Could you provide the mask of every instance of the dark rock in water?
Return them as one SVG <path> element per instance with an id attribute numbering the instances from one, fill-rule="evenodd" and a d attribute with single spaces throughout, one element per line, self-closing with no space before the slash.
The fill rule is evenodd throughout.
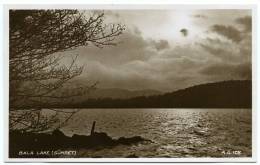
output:
<path id="1" fill-rule="evenodd" d="M 93 133 L 90 137 L 92 137 L 93 142 L 100 143 L 106 145 L 110 145 L 113 140 L 112 138 L 105 133 L 103 132 L 97 133 L 99 132 L 97 132 Z"/>
<path id="2" fill-rule="evenodd" d="M 101 146 L 109 146 L 114 145 L 114 140 L 105 133 L 101 132 L 102 133 L 98 133 L 96 132 L 89 136 L 81 135 L 74 134 L 71 138 L 74 144 L 74 146 L 76 146 L 80 148 L 84 147 L 88 147 Z"/>
<path id="3" fill-rule="evenodd" d="M 33 151 L 44 150 L 52 150 L 72 148 L 73 149 L 79 149 L 81 148 L 88 149 L 96 147 L 109 147 L 119 145 L 129 145 L 145 141 L 150 141 L 145 139 L 140 136 L 136 136 L 128 138 L 122 137 L 118 139 L 113 139 L 104 132 L 93 132 L 90 136 L 80 135 L 75 134 L 71 137 L 66 136 L 62 131 L 58 130 L 54 130 L 51 134 L 43 133 L 24 133 L 17 131 L 13 131 L 9 133 L 9 156 L 14 158 L 17 157 L 22 157 L 17 155 L 20 150 L 29 150 Z M 34 155 L 31 155 L 31 157 L 38 157 Z"/>

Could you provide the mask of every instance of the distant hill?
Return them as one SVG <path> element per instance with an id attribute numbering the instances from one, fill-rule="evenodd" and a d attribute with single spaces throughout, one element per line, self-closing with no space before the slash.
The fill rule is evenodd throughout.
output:
<path id="1" fill-rule="evenodd" d="M 154 90 L 148 90 L 150 89 L 144 90 L 129 90 L 117 88 L 98 88 L 85 95 L 84 97 L 88 99 L 98 99 L 103 98 L 120 99 L 127 99 L 135 97 L 143 96 L 147 96 L 156 95 L 162 94 L 162 92 Z"/>
<path id="2" fill-rule="evenodd" d="M 160 95 L 136 97 L 128 99 L 89 99 L 79 104 L 67 106 L 71 107 L 98 108 L 251 108 L 252 104 L 252 82 L 248 80 L 233 80 L 231 81 L 227 81 L 212 83 L 198 85 L 184 89 L 173 92 Z"/>
<path id="3" fill-rule="evenodd" d="M 52 100 L 47 101 L 40 103 L 32 105 L 25 103 L 20 105 L 21 107 L 26 108 L 36 107 L 47 108 L 252 108 L 252 82 L 248 80 L 233 80 L 231 81 L 227 81 L 203 84 L 194 86 L 187 88 L 168 93 L 161 93 L 158 91 L 148 90 L 136 91 L 132 91 L 121 89 L 113 88 L 115 89 L 97 89 L 88 94 L 73 98 L 68 99 L 60 102 L 51 102 Z"/>

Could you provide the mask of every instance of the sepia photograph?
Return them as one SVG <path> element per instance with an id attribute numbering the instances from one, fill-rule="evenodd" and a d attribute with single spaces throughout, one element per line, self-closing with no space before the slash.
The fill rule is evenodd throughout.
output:
<path id="1" fill-rule="evenodd" d="M 9 76 L 8 149 L 8 158 L 43 158 L 47 160 L 51 158 L 136 158 L 203 158 L 252 158 L 253 152 L 252 146 L 253 132 L 252 69 L 252 49 L 253 10 L 249 8 L 194 8 L 190 7 L 154 8 L 115 8 L 41 8 L 8 8 L 6 18 L 8 26 Z"/>

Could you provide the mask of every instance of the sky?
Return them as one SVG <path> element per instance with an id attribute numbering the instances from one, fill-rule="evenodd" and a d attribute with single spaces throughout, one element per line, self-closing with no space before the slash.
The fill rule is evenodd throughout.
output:
<path id="1" fill-rule="evenodd" d="M 125 25 L 126 29 L 122 35 L 117 38 L 118 45 L 105 47 L 101 49 L 94 46 L 81 47 L 71 52 L 79 55 L 78 61 L 79 65 L 84 65 L 84 71 L 77 79 L 83 82 L 89 83 L 99 81 L 98 88 L 119 88 L 131 90 L 139 90 L 150 89 L 167 92 L 188 87 L 199 84 L 213 82 L 229 80 L 240 80 L 251 79 L 251 10 L 240 9 L 232 10 L 228 9 L 206 10 L 188 10 L 113 10 L 105 11 L 105 22 L 114 23 L 120 23 Z"/>

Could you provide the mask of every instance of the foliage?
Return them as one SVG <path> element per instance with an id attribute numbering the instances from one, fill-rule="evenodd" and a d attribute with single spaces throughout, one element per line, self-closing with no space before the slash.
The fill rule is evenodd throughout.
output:
<path id="1" fill-rule="evenodd" d="M 63 52 L 71 50 L 81 46 L 86 46 L 92 44 L 100 48 L 109 45 L 116 45 L 116 38 L 124 31 L 125 27 L 120 24 L 104 24 L 104 13 L 99 11 L 88 13 L 76 10 L 9 10 L 9 17 L 9 81 L 10 129 L 17 129 L 17 125 L 23 125 L 23 129 L 29 131 L 42 131 L 49 128 L 49 123 L 55 122 L 56 118 L 51 117 L 50 120 L 42 118 L 41 112 L 42 108 L 35 106 L 39 104 L 49 104 L 50 101 L 55 102 L 63 102 L 65 98 L 68 98 L 84 94 L 94 87 L 95 84 L 89 86 L 79 87 L 70 90 L 66 93 L 60 93 L 60 89 L 73 78 L 80 75 L 83 70 L 83 66 L 76 66 L 77 55 L 72 55 L 69 64 L 66 59 Z M 34 106 L 30 111 L 24 109 L 19 105 L 23 104 Z M 74 110 L 68 117 L 75 113 Z"/>

